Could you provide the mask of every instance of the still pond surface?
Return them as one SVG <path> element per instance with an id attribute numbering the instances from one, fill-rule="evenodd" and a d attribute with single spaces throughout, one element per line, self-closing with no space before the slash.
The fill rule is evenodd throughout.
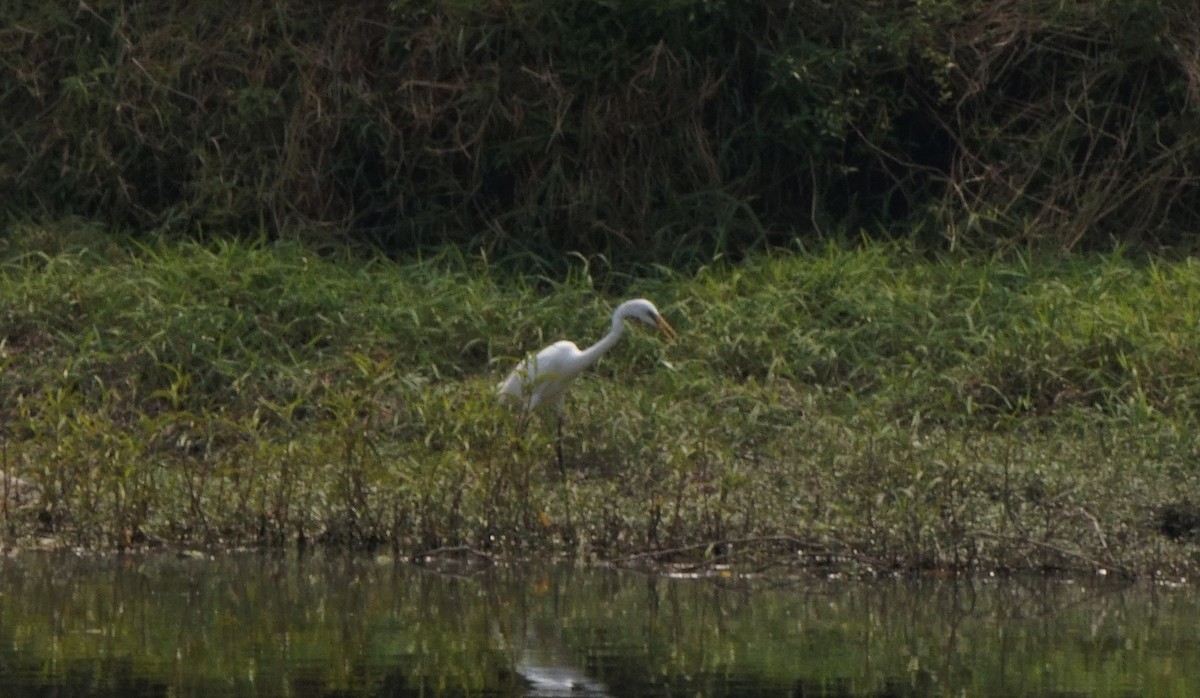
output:
<path id="1" fill-rule="evenodd" d="M 1053 580 L 887 581 L 672 579 L 612 570 L 558 566 L 429 569 L 359 557 L 224 555 L 209 559 L 126 556 L 94 558 L 26 553 L 0 562 L 0 696 L 1200 696 L 1200 596 L 1195 588 Z"/>

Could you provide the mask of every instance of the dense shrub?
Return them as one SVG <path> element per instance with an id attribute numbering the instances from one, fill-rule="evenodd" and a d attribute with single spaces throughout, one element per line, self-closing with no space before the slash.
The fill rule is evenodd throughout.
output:
<path id="1" fill-rule="evenodd" d="M 942 215 L 952 237 L 975 238 L 1020 232 L 1018 239 L 1047 237 L 1063 247 L 1111 242 L 1169 244 L 1200 225 L 1195 166 L 1200 147 L 1196 116 L 1200 111 L 1200 22 L 1194 6 L 1181 0 L 1126 0 L 1091 3 L 990 3 L 951 32 L 956 68 L 951 72 L 944 128 L 954 143 L 943 190 Z"/>
<path id="2" fill-rule="evenodd" d="M 970 245 L 1033 241 L 1065 247 L 1121 241 L 1171 243 L 1199 222 L 1200 23 L 1187 0 L 1114 0 L 1086 3 L 931 0 L 874 2 L 670 0 L 617 2 L 368 0 L 346 3 L 158 3 L 50 1 L 0 7 L 0 186 L 9 193 L 1 204 L 9 217 L 73 213 L 126 227 L 306 234 L 329 242 L 366 241 L 394 251 L 450 243 L 558 267 L 562 252 L 605 253 L 613 262 L 692 262 L 793 238 L 863 228 Z"/>

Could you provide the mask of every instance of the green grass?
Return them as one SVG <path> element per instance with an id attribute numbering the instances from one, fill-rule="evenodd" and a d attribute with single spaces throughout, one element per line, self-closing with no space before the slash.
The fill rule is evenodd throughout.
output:
<path id="1" fill-rule="evenodd" d="M 1000 259 L 923 257 L 897 246 L 830 247 L 652 278 L 592 277 L 582 265 L 564 282 L 503 277 L 484 261 L 453 254 L 400 262 L 343 253 L 323 255 L 293 243 L 135 243 L 73 223 L 20 227 L 0 243 L 0 396 L 5 539 L 11 544 L 86 547 L 384 544 L 410 555 L 459 546 L 497 554 L 558 553 L 625 562 L 677 560 L 848 567 L 870 571 L 922 569 L 1104 569 L 1141 575 L 1190 573 L 1198 564 L 1200 436 L 1194 427 L 1200 396 L 1199 265 L 1106 255 Z M 550 424 L 536 418 L 523 436 L 493 396 L 494 385 L 524 353 L 563 337 L 585 344 L 601 336 L 619 299 L 650 296 L 681 334 L 673 345 L 634 331 L 572 388 L 566 434 L 567 476 L 558 474 Z"/>

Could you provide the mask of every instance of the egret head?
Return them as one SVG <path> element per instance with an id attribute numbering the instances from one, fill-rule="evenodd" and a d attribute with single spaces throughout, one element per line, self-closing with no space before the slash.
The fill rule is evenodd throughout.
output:
<path id="1" fill-rule="evenodd" d="M 621 319 L 634 318 L 648 325 L 657 327 L 669 341 L 674 341 L 678 334 L 663 317 L 653 303 L 645 299 L 634 299 L 621 304 L 614 313 L 614 317 Z"/>

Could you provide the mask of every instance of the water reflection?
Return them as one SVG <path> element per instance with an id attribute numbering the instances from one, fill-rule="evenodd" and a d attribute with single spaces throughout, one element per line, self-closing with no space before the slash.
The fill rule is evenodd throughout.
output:
<path id="1" fill-rule="evenodd" d="M 579 665 L 580 659 L 571 652 L 567 643 L 562 637 L 557 619 L 535 611 L 519 619 L 523 626 L 523 636 L 516 642 L 510 643 L 513 649 L 514 671 L 526 683 L 526 695 L 539 697 L 576 696 L 583 698 L 598 698 L 610 695 L 607 687 Z"/>
<path id="2" fill-rule="evenodd" d="M 203 560 L 132 556 L 82 559 L 69 556 L 25 555 L 0 562 L 0 684 L 3 695 L 154 696 L 645 696 L 668 695 L 916 696 L 937 695 L 1040 696 L 1200 696 L 1200 598 L 1192 588 L 1123 587 L 1053 581 L 791 582 L 774 587 L 726 580 L 674 580 L 603 570 L 554 567 L 426 569 L 356 557 L 307 557 L 246 554 Z"/>

